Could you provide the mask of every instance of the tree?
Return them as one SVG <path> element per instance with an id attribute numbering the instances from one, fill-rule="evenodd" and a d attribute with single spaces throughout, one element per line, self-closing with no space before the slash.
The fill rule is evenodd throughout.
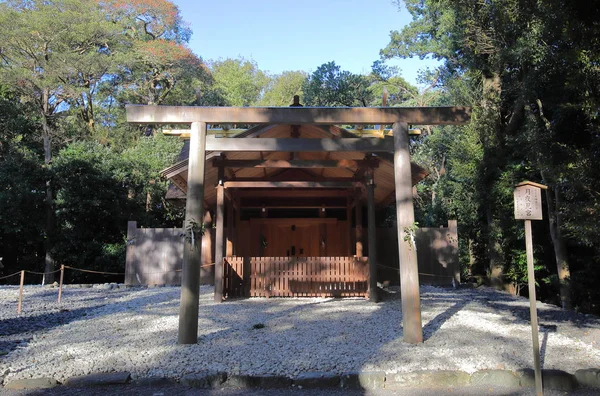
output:
<path id="1" fill-rule="evenodd" d="M 385 64 L 382 60 L 373 62 L 372 71 L 366 78 L 369 83 L 369 90 L 372 95 L 372 100 L 369 106 L 382 106 L 382 100 L 385 91 L 387 97 L 387 105 L 392 107 L 410 103 L 416 99 L 419 95 L 418 89 L 406 81 L 401 75 L 400 69 L 396 67 L 391 67 Z M 415 106 L 424 106 L 423 103 Z"/>
<path id="2" fill-rule="evenodd" d="M 271 80 L 258 104 L 262 106 L 288 106 L 292 103 L 294 95 L 299 95 L 301 104 L 303 101 L 303 96 L 302 87 L 304 82 L 307 77 L 307 73 L 300 71 L 287 71 L 271 78 Z"/>
<path id="3" fill-rule="evenodd" d="M 467 1 L 422 1 L 406 0 L 406 7 L 413 15 L 413 21 L 400 32 L 392 32 L 390 43 L 382 52 L 383 57 L 430 56 L 445 60 L 445 69 L 452 73 L 460 73 L 471 69 L 481 80 L 479 87 L 482 94 L 474 109 L 473 122 L 483 144 L 483 162 L 479 169 L 483 192 L 481 204 L 485 215 L 490 281 L 496 287 L 502 287 L 505 261 L 502 245 L 502 233 L 499 224 L 502 215 L 497 210 L 501 196 L 495 194 L 494 185 L 499 178 L 505 165 L 504 137 L 514 132 L 518 120 L 522 113 L 523 101 L 516 98 L 514 111 L 505 114 L 502 101 L 503 79 L 508 63 L 507 50 L 516 45 L 516 36 L 507 33 L 524 26 L 518 8 L 511 0 L 475 4 Z"/>
<path id="4" fill-rule="evenodd" d="M 109 79 L 105 80 L 103 91 L 106 98 L 115 98 L 120 103 L 171 104 L 190 105 L 198 101 L 202 101 L 201 94 L 207 84 L 211 83 L 210 74 L 202 59 L 195 55 L 186 45 L 191 36 L 191 31 L 181 17 L 178 7 L 169 0 L 138 0 L 131 2 L 120 0 L 108 0 L 100 3 L 108 18 L 121 28 L 124 33 L 122 39 L 123 48 L 118 71 Z"/>
<path id="5" fill-rule="evenodd" d="M 241 58 L 237 59 L 228 59 L 215 61 L 211 62 L 210 67 L 214 81 L 211 95 L 215 98 L 220 97 L 223 101 L 217 105 L 232 106 L 249 106 L 256 105 L 262 96 L 269 82 L 268 76 L 259 69 L 257 64 L 253 61 Z"/>
<path id="6" fill-rule="evenodd" d="M 342 71 L 341 68 L 332 61 L 321 65 L 306 79 L 302 89 L 304 94 L 304 101 L 307 106 L 345 106 L 349 107 L 358 106 L 367 106 L 373 101 L 373 93 L 369 90 L 370 84 L 368 80 L 365 76 L 353 74 L 348 71 Z"/>
<path id="7" fill-rule="evenodd" d="M 567 250 L 582 251 L 581 244 L 568 241 L 576 234 L 593 244 L 585 235 L 597 235 L 597 223 L 589 217 L 597 208 L 597 189 L 590 188 L 590 159 L 597 154 L 598 129 L 597 112 L 599 100 L 598 69 L 597 19 L 600 12 L 597 6 L 584 2 L 567 3 L 557 0 L 522 2 L 514 0 L 498 0 L 474 3 L 467 1 L 426 1 L 406 0 L 406 7 L 414 16 L 413 22 L 400 32 L 392 32 L 390 43 L 382 52 L 383 57 L 431 55 L 446 62 L 441 72 L 443 82 L 451 85 L 460 78 L 470 82 L 473 91 L 481 92 L 480 98 L 474 102 L 472 127 L 476 131 L 482 144 L 483 160 L 475 169 L 481 194 L 479 204 L 485 217 L 490 275 L 492 279 L 501 280 L 504 263 L 518 262 L 518 254 L 512 254 L 519 232 L 505 219 L 509 213 L 511 184 L 523 178 L 540 179 L 549 186 L 546 195 L 550 230 L 563 308 L 570 308 L 569 274 L 571 265 Z M 577 216 L 576 212 L 587 213 L 588 217 Z"/>
<path id="8" fill-rule="evenodd" d="M 183 86 L 177 98 L 171 100 L 172 103 L 185 104 L 192 104 L 197 98 L 194 86 L 209 78 L 209 74 L 206 67 L 198 57 L 188 48 L 175 42 L 162 39 L 157 39 L 152 41 L 137 41 L 133 43 L 130 62 L 123 76 L 122 81 L 118 81 L 119 87 L 122 91 L 119 96 L 121 101 L 132 103 L 140 103 L 152 105 L 166 104 L 168 97 L 173 94 L 178 86 Z"/>
<path id="9" fill-rule="evenodd" d="M 30 102 L 37 109 L 44 149 L 44 162 L 47 169 L 51 167 L 53 151 L 52 146 L 54 140 L 61 138 L 57 127 L 57 116 L 71 100 L 78 100 L 86 84 L 93 84 L 101 79 L 105 72 L 104 68 L 100 66 L 102 59 L 111 55 L 107 44 L 115 33 L 115 27 L 108 21 L 92 1 L 61 0 L 51 1 L 34 0 L 30 1 L 11 0 L 0 4 L 0 34 L 3 38 L 0 48 L 1 63 L 0 81 L 11 87 L 26 101 Z M 46 247 L 45 272 L 51 272 L 55 266 L 50 253 L 51 248 L 50 243 L 55 221 L 53 198 L 53 190 L 50 179 L 46 179 L 46 239 L 49 243 Z M 91 104 L 88 98 L 84 100 L 87 105 Z M 51 273 L 47 279 L 53 279 Z"/>
<path id="10" fill-rule="evenodd" d="M 183 214 L 180 208 L 173 207 L 164 200 L 168 184 L 158 173 L 173 162 L 181 149 L 182 141 L 159 135 L 140 138 L 136 144 L 123 152 L 119 152 L 115 148 L 91 141 L 71 143 L 59 152 L 55 161 L 54 169 L 56 187 L 57 233 L 53 247 L 53 255 L 62 263 L 80 268 L 88 268 L 121 273 L 124 268 L 126 244 L 126 223 L 134 218 L 143 227 L 173 226 L 181 222 Z"/>
<path id="11" fill-rule="evenodd" d="M 0 86 L 0 185 L 4 186 L 0 190 L 0 255 L 3 259 L 0 268 L 2 275 L 10 274 L 22 269 L 39 270 L 39 253 L 43 254 L 44 216 L 44 206 L 45 192 L 43 187 L 48 175 L 38 164 L 43 158 L 43 149 L 40 142 L 34 138 L 35 123 L 32 118 L 33 109 L 28 105 L 20 103 L 17 97 Z M 19 280 L 13 278 L 5 280 L 7 282 Z"/>

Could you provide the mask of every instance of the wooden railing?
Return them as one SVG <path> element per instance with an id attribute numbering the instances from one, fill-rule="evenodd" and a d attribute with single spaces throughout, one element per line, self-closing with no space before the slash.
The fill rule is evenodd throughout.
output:
<path id="1" fill-rule="evenodd" d="M 228 298 L 235 297 L 349 297 L 362 296 L 367 297 L 368 278 L 369 272 L 367 258 L 358 257 L 228 257 L 223 260 L 224 270 L 224 293 Z"/>

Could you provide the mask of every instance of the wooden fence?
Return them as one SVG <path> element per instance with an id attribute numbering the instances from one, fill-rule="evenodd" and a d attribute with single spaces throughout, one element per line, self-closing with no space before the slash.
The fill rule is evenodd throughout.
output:
<path id="1" fill-rule="evenodd" d="M 149 284 L 180 284 L 180 274 L 183 258 L 183 240 L 180 236 L 182 229 L 153 229 L 137 228 L 136 222 L 128 222 L 128 239 L 125 282 L 130 285 Z M 460 283 L 460 272 L 458 260 L 458 245 L 457 222 L 452 220 L 448 227 L 432 228 L 420 228 L 416 234 L 416 243 L 418 255 L 419 277 L 420 283 L 449 286 Z M 397 285 L 399 281 L 399 270 L 397 233 L 395 228 L 377 228 L 377 280 L 381 283 Z M 202 236 L 202 264 L 208 264 L 214 262 L 214 229 Z M 201 268 L 201 283 L 206 284 L 214 283 L 214 266 Z M 290 262 L 292 258 L 284 257 L 285 262 Z M 368 251 L 366 244 L 363 251 L 365 255 Z M 328 257 L 323 257 L 318 260 L 328 260 Z M 250 274 L 249 266 L 245 274 Z M 366 227 L 362 233 L 367 234 Z M 242 260 L 239 256 L 236 260 Z M 249 289 L 245 295 L 249 295 Z"/>
<path id="2" fill-rule="evenodd" d="M 349 297 L 357 296 L 367 297 L 368 278 L 369 272 L 367 258 L 344 257 L 229 257 L 224 259 L 224 293 L 228 298 L 235 297 Z"/>

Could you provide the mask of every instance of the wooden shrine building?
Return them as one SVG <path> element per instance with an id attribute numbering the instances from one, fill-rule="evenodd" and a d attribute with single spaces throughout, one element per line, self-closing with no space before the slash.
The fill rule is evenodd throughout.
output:
<path id="1" fill-rule="evenodd" d="M 165 170 L 164 174 L 186 193 L 186 215 L 179 331 L 179 343 L 197 343 L 198 308 L 201 256 L 201 224 L 206 209 L 215 207 L 215 301 L 221 301 L 225 295 L 269 295 L 368 295 L 371 300 L 377 299 L 375 207 L 396 203 L 404 340 L 413 343 L 423 342 L 422 335 L 417 260 L 413 233 L 414 216 L 411 186 L 427 175 L 426 171 L 409 161 L 408 125 L 465 124 L 469 119 L 469 109 L 461 107 L 405 108 L 319 108 L 303 107 L 257 108 L 149 106 L 127 106 L 127 122 L 142 124 L 191 124 L 188 158 Z M 351 210 L 355 211 L 358 225 L 362 201 L 366 201 L 368 226 L 367 245 L 368 257 L 363 257 L 362 228 L 357 226 L 353 245 L 350 226 Z M 392 137 L 381 134 L 362 137 L 339 127 L 342 125 L 392 125 Z M 207 136 L 207 124 L 241 124 L 254 126 L 232 136 Z"/>

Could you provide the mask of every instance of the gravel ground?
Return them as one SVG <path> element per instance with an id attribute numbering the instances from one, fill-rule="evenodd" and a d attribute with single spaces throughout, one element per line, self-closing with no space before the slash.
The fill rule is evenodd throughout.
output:
<path id="1" fill-rule="evenodd" d="M 218 304 L 213 302 L 212 287 L 201 287 L 199 322 L 199 343 L 195 345 L 176 345 L 180 288 L 91 289 L 73 288 L 64 290 L 62 306 L 56 304 L 57 290 L 33 286 L 25 287 L 22 315 L 16 315 L 17 287 L 0 286 L 0 378 L 4 375 L 4 382 L 22 378 L 53 377 L 60 382 L 72 376 L 111 371 L 129 371 L 134 379 L 150 376 L 162 376 L 178 379 L 187 374 L 209 369 L 250 375 L 269 374 L 293 376 L 305 371 L 324 371 L 338 373 L 353 371 L 385 371 L 389 373 L 445 369 L 472 372 L 483 369 L 500 369 L 515 370 L 532 366 L 528 300 L 485 288 L 456 290 L 424 286 L 421 291 L 425 343 L 418 345 L 402 343 L 400 300 L 397 293 L 389 294 L 383 302 L 376 304 L 360 299 L 305 298 L 242 299 Z M 600 321 L 597 317 L 564 311 L 554 306 L 538 303 L 543 368 L 564 370 L 571 373 L 584 368 L 600 368 Z M 256 324 L 263 324 L 264 328 L 254 329 Z"/>

